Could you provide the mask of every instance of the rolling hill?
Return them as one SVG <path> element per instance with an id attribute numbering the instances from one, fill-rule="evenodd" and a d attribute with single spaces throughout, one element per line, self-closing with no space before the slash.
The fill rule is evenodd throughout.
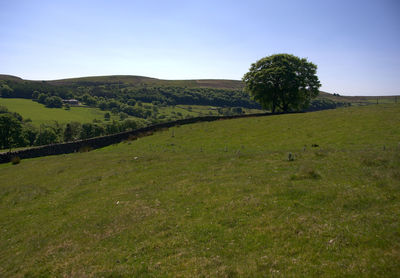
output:
<path id="1" fill-rule="evenodd" d="M 0 80 L 7 80 L 23 82 L 45 82 L 53 85 L 68 86 L 74 86 L 82 84 L 89 85 L 114 84 L 118 84 L 130 86 L 172 86 L 194 88 L 205 88 L 228 89 L 242 89 L 243 85 L 241 81 L 235 80 L 211 79 L 185 80 L 164 80 L 155 78 L 139 76 L 124 75 L 99 76 L 74 78 L 55 80 L 45 80 L 41 81 L 25 80 L 15 76 L 7 75 L 0 75 Z"/>
<path id="2" fill-rule="evenodd" d="M 0 75 L 0 80 L 17 82 L 20 83 L 47 84 L 59 87 L 71 87 L 86 86 L 90 87 L 101 86 L 108 86 L 136 88 L 141 88 L 151 86 L 160 87 L 172 87 L 193 89 L 194 88 L 201 88 L 218 89 L 242 91 L 243 87 L 242 81 L 238 80 L 208 79 L 184 80 L 166 80 L 142 76 L 124 75 L 97 76 L 73 78 L 54 80 L 40 80 L 42 81 L 25 80 L 17 76 L 5 75 Z M 351 103 L 357 105 L 376 103 L 378 97 L 381 103 L 392 103 L 397 102 L 398 97 L 400 102 L 400 96 L 350 96 L 334 95 L 330 93 L 321 91 L 320 94 L 319 99 L 327 99 L 339 103 Z"/>

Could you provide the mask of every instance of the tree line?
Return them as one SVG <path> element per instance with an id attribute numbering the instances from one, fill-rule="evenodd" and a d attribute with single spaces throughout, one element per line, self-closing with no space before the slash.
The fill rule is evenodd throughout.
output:
<path id="1" fill-rule="evenodd" d="M 33 92 L 38 92 L 47 95 L 47 97 L 54 96 L 64 99 L 81 99 L 86 95 L 93 97 L 91 105 L 95 105 L 96 99 L 115 100 L 125 104 L 132 99 L 144 102 L 157 102 L 172 105 L 180 104 L 185 105 L 206 105 L 226 107 L 260 108 L 260 105 L 250 99 L 249 95 L 240 90 L 221 89 L 209 88 L 192 88 L 165 86 L 150 86 L 134 87 L 114 86 L 111 84 L 100 84 L 87 82 L 83 85 L 79 83 L 72 85 L 54 85 L 47 82 L 31 81 L 23 81 L 3 80 L 0 86 L 0 96 L 6 98 L 17 98 L 36 99 L 39 97 Z"/>
<path id="2" fill-rule="evenodd" d="M 62 124 L 55 121 L 49 124 L 43 124 L 38 127 L 33 126 L 29 119 L 25 119 L 18 113 L 8 111 L 6 107 L 0 105 L 0 149 L 6 149 L 30 146 L 35 146 L 72 141 L 106 135 L 136 129 L 146 125 L 143 121 L 130 119 L 126 119 L 122 121 L 112 121 L 105 123 L 97 122 L 89 123 L 69 122 L 71 123 Z"/>

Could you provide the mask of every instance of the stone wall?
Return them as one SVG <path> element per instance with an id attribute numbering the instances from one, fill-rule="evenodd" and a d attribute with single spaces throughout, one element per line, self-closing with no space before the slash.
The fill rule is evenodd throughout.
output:
<path id="1" fill-rule="evenodd" d="M 0 153 L 0 163 L 6 163 L 11 161 L 12 157 L 19 157 L 20 159 L 40 157 L 44 156 L 64 154 L 100 148 L 114 144 L 119 143 L 124 140 L 135 138 L 152 134 L 154 132 L 161 129 L 182 125 L 200 122 L 206 122 L 227 119 L 254 117 L 276 115 L 281 113 L 263 113 L 259 114 L 253 114 L 230 116 L 209 116 L 184 119 L 171 122 L 162 123 L 130 131 L 82 140 L 70 142 L 33 147 L 26 149 L 3 153 Z"/>

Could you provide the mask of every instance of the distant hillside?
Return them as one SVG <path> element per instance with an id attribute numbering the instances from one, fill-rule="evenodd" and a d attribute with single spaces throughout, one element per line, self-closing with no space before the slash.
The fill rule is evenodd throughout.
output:
<path id="1" fill-rule="evenodd" d="M 210 79 L 188 80 L 166 80 L 154 78 L 140 76 L 120 75 L 115 75 L 113 76 L 106 76 L 88 77 L 65 79 L 49 81 L 49 83 L 57 85 L 76 85 L 83 84 L 88 85 L 92 84 L 93 85 L 118 84 L 118 83 L 126 85 L 138 87 L 143 86 L 172 86 L 177 87 L 200 88 L 232 89 L 242 89 L 243 85 L 241 81 L 235 80 Z"/>
<path id="2" fill-rule="evenodd" d="M 235 90 L 243 88 L 243 83 L 238 80 L 210 79 L 184 80 L 166 80 L 142 76 L 122 75 L 100 76 L 86 77 L 72 78 L 56 80 L 45 80 L 41 81 L 25 80 L 16 76 L 6 75 L 0 75 L 0 80 L 20 81 L 37 82 L 45 82 L 54 85 L 69 86 L 86 85 L 84 86 L 96 85 L 121 85 L 138 87 L 147 86 L 171 86 L 176 87 L 199 88 L 231 89 Z"/>
<path id="3" fill-rule="evenodd" d="M 0 74 L 0 80 L 11 81 L 25 81 L 22 78 L 15 76 L 10 75 Z"/>
<path id="4" fill-rule="evenodd" d="M 21 98 L 34 99 L 38 98 L 40 94 L 44 94 L 48 97 L 55 96 L 63 98 L 75 98 L 90 106 L 97 106 L 99 102 L 106 101 L 113 99 L 121 103 L 128 104 L 129 100 L 139 101 L 149 103 L 160 103 L 166 105 L 174 105 L 178 104 L 191 105 L 203 105 L 223 107 L 240 107 L 254 109 L 261 108 L 259 104 L 250 99 L 249 95 L 243 91 L 243 86 L 241 81 L 233 80 L 164 80 L 153 78 L 137 76 L 109 76 L 87 77 L 57 80 L 39 81 L 25 80 L 12 76 L 4 75 L 0 77 L 0 82 L 4 83 L 11 89 L 6 89 L 4 93 L 0 92 L 2 98 Z M 112 104 L 109 110 L 116 106 L 121 106 Z M 107 109 L 103 104 L 101 109 Z"/>
<path id="5" fill-rule="evenodd" d="M 42 81 L 25 80 L 15 76 L 7 75 L 0 75 L 0 81 L 7 83 L 14 91 L 13 95 L 3 97 L 32 98 L 32 93 L 36 91 L 65 98 L 73 98 L 81 99 L 84 94 L 88 94 L 94 97 L 109 99 L 113 98 L 125 103 L 129 99 L 139 100 L 145 102 L 152 102 L 156 101 L 170 105 L 178 104 L 199 105 L 207 105 L 225 107 L 234 107 L 261 108 L 258 104 L 251 100 L 248 94 L 243 91 L 243 83 L 239 80 L 208 79 L 186 80 L 166 80 L 142 76 L 122 75 L 100 76 L 85 77 Z M 309 110 L 318 110 L 350 105 L 363 105 L 375 103 L 390 103 L 397 102 L 397 96 L 342 96 L 321 91 L 317 99 L 312 102 Z"/>

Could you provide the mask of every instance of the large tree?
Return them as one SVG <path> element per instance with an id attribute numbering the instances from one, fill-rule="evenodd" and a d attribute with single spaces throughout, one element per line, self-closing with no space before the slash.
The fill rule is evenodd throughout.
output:
<path id="1" fill-rule="evenodd" d="M 13 92 L 15 91 L 6 84 L 2 84 L 1 86 L 0 84 L 0 96 L 4 98 L 9 98 L 13 97 Z"/>
<path id="2" fill-rule="evenodd" d="M 53 108 L 61 108 L 63 104 L 62 99 L 59 97 L 55 96 L 51 96 L 46 98 L 45 103 L 46 107 Z"/>
<path id="3" fill-rule="evenodd" d="M 22 127 L 21 122 L 11 114 L 7 113 L 2 113 L 4 114 L 0 114 L 0 149 L 4 149 L 9 148 L 16 146 L 20 143 L 21 139 L 21 135 Z"/>
<path id="4" fill-rule="evenodd" d="M 249 72 L 244 75 L 243 80 L 245 84 L 245 90 L 257 101 L 261 104 L 264 109 L 269 109 L 273 112 L 278 111 L 295 111 L 305 109 L 309 104 L 312 98 L 315 98 L 319 92 L 320 83 L 316 74 L 317 66 L 306 59 L 297 57 L 289 54 L 277 54 L 260 59 L 251 65 Z"/>

